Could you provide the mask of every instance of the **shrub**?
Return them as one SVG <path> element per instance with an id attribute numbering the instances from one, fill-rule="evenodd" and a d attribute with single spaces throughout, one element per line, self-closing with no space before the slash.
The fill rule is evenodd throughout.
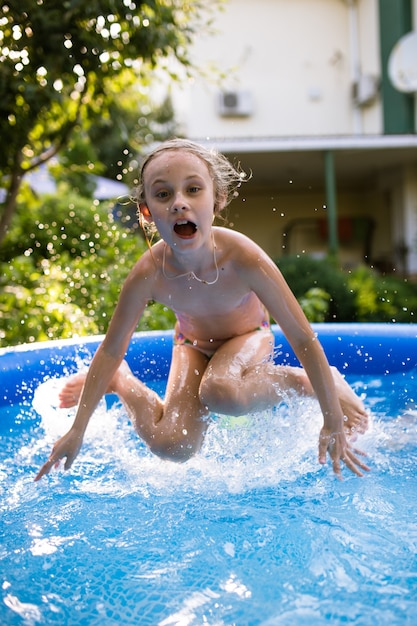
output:
<path id="1" fill-rule="evenodd" d="M 306 298 L 306 294 L 313 288 L 317 288 L 329 295 L 327 311 L 322 311 L 323 322 L 341 322 L 352 321 L 355 317 L 355 300 L 354 295 L 348 283 L 348 276 L 328 260 L 318 260 L 304 255 L 302 256 L 292 256 L 279 258 L 276 262 L 297 299 L 301 301 Z"/>
<path id="2" fill-rule="evenodd" d="M 346 272 L 339 269 L 330 261 L 313 259 L 306 256 L 294 256 L 280 258 L 277 263 L 298 300 L 310 322 L 324 321 L 353 322 L 394 322 L 411 323 L 416 321 L 415 317 L 417 309 L 417 287 L 415 283 L 395 276 L 381 276 L 369 267 L 361 266 L 352 271 Z M 330 296 L 328 303 L 319 300 L 321 291 Z"/>
<path id="3" fill-rule="evenodd" d="M 0 284 L 0 345 L 11 345 L 20 343 L 105 333 L 119 296 L 119 291 L 128 273 L 145 249 L 143 240 L 114 221 L 106 204 L 102 205 L 78 196 L 62 197 L 52 196 L 41 201 L 20 204 L 18 219 L 9 233 L 2 249 Z M 166 307 L 150 304 L 137 327 L 141 330 L 172 327 L 174 316 Z"/>
<path id="4" fill-rule="evenodd" d="M 100 204 L 74 194 L 36 199 L 26 191 L 20 197 L 17 217 L 3 244 L 0 254 L 0 345 L 5 346 L 21 343 L 105 333 L 119 296 L 120 288 L 128 273 L 145 249 L 145 242 L 136 234 L 114 221 L 108 204 Z M 417 309 L 417 286 L 409 281 L 390 276 L 380 276 L 369 268 L 361 267 L 346 274 L 328 260 L 316 260 L 304 255 L 280 258 L 277 263 L 310 322 L 394 322 L 414 322 Z M 139 323 L 138 330 L 151 330 L 172 328 L 175 322 L 174 313 L 159 303 L 150 303 Z"/>
<path id="5" fill-rule="evenodd" d="M 308 290 L 305 295 L 301 298 L 299 302 L 304 313 L 309 321 L 309 322 L 314 323 L 324 322 L 328 314 L 329 306 L 330 296 L 325 290 L 315 287 Z"/>
<path id="6" fill-rule="evenodd" d="M 407 280 L 398 278 L 394 276 L 380 276 L 371 269 L 366 267 L 360 267 L 350 273 L 348 282 L 355 296 L 356 312 L 357 320 L 363 322 L 401 322 L 405 323 L 416 322 L 415 316 L 417 311 L 417 286 Z"/>

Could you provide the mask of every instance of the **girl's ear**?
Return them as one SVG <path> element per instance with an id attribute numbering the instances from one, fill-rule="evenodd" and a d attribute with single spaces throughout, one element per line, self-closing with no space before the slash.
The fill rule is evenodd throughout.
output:
<path id="1" fill-rule="evenodd" d="M 140 203 L 139 206 L 139 211 L 141 215 L 145 221 L 150 222 L 152 221 L 152 217 L 148 207 L 145 203 Z"/>
<path id="2" fill-rule="evenodd" d="M 216 200 L 214 208 L 214 217 L 221 213 L 221 212 L 225 207 L 227 203 L 227 198 L 226 194 L 219 194 Z"/>

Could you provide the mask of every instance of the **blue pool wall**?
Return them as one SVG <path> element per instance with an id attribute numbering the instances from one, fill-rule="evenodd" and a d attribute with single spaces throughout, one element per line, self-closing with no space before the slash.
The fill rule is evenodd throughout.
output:
<path id="1" fill-rule="evenodd" d="M 313 328 L 323 346 L 330 364 L 337 366 L 344 374 L 373 375 L 382 375 L 408 371 L 417 368 L 417 324 L 371 324 L 339 323 L 335 324 L 312 324 Z M 0 406 L 30 401 L 37 386 L 48 378 L 66 375 L 76 371 L 82 362 L 89 362 L 104 336 L 94 336 L 85 338 L 49 341 L 0 349 L 0 375 L 1 379 Z M 161 331 L 139 332 L 133 335 L 126 357 L 132 369 L 144 382 L 166 380 L 171 358 L 173 331 Z M 275 362 L 294 366 L 299 364 L 287 340 L 278 326 L 272 326 L 275 339 Z"/>

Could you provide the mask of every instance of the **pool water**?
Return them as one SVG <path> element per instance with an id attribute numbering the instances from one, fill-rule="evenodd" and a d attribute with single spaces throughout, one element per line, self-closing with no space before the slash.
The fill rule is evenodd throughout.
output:
<path id="1" fill-rule="evenodd" d="M 118 403 L 102 403 L 92 419 L 80 454 L 70 472 L 55 471 L 38 483 L 32 481 L 56 438 L 66 430 L 73 417 L 72 411 L 56 409 L 57 379 L 48 380 L 37 389 L 33 402 L 1 409 L 1 586 L 0 623 L 5 625 L 190 626 L 252 626 L 344 624 L 389 626 L 417 624 L 417 370 L 384 376 L 352 376 L 348 378 L 372 412 L 371 428 L 355 444 L 368 453 L 372 472 L 361 480 L 344 470 L 344 481 L 337 481 L 329 466 L 322 467 L 315 461 L 320 415 L 316 401 L 293 397 L 275 410 L 236 423 L 218 418 L 211 423 L 202 453 L 183 466 L 159 460 L 138 440 Z"/>

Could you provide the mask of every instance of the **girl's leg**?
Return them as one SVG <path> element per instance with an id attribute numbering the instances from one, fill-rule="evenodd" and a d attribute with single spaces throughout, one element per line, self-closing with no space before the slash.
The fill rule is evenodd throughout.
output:
<path id="1" fill-rule="evenodd" d="M 239 415 L 250 412 L 263 410 L 279 403 L 285 393 L 291 390 L 304 395 L 314 395 L 314 391 L 304 370 L 300 367 L 282 366 L 275 365 L 272 360 L 273 346 L 273 336 L 267 331 L 255 331 L 243 336 L 234 338 L 222 345 L 209 362 L 200 387 L 200 398 L 210 411 L 232 415 Z M 331 368 L 342 410 L 347 419 L 346 426 L 348 430 L 360 432 L 366 430 L 368 417 L 364 405 L 335 367 Z"/>
<path id="2" fill-rule="evenodd" d="M 167 383 L 165 398 L 159 420 L 155 422 L 146 439 L 142 434 L 143 430 L 148 430 L 148 426 L 142 419 L 140 411 L 136 411 L 135 426 L 141 437 L 145 439 L 152 451 L 159 456 L 176 461 L 186 461 L 200 450 L 209 423 L 207 407 L 202 404 L 199 394 L 200 384 L 209 360 L 206 356 L 189 345 L 175 345 L 173 349 L 170 371 Z"/>
<path id="3" fill-rule="evenodd" d="M 161 457 L 176 461 L 185 461 L 195 454 L 201 447 L 208 424 L 208 412 L 199 399 L 199 389 L 202 377 L 207 366 L 208 358 L 191 347 L 174 345 L 170 372 L 168 380 L 165 401 L 161 400 L 157 393 L 150 389 L 133 375 L 127 363 L 123 362 L 111 382 L 108 392 L 117 394 L 125 407 L 136 431 L 154 453 Z M 85 379 L 85 374 L 77 374 L 67 382 L 60 394 L 61 406 L 72 406 L 78 402 Z"/>

